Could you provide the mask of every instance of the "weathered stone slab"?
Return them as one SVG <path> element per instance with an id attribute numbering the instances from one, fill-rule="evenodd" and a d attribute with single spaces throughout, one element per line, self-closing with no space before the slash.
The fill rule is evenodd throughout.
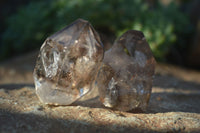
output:
<path id="1" fill-rule="evenodd" d="M 39 100 L 35 93 L 35 90 L 33 86 L 19 86 L 19 89 L 16 85 L 10 86 L 4 85 L 0 85 L 0 132 L 67 132 L 92 132 L 135 132 L 198 132 L 200 129 L 200 124 L 199 103 L 197 102 L 189 106 L 191 102 L 190 99 L 181 99 L 177 98 L 175 104 L 171 103 L 177 95 L 170 95 L 164 91 L 166 89 L 159 88 L 161 89 L 153 88 L 153 91 L 149 106 L 146 112 L 141 113 L 135 112 L 127 112 L 115 111 L 107 109 L 100 105 L 98 105 L 94 108 L 88 105 L 80 106 L 75 105 L 69 106 L 51 106 L 43 105 Z M 184 106 L 179 106 L 179 103 L 185 104 L 186 107 L 190 107 L 190 109 L 186 109 L 182 108 Z M 196 100 L 200 101 L 200 94 L 197 94 Z M 157 95 L 158 90 L 164 94 L 162 95 Z M 193 113 L 186 112 L 193 108 Z M 187 96 L 191 98 L 195 98 L 192 94 Z M 166 97 L 162 97 L 162 96 L 166 94 Z M 182 110 L 182 112 L 178 111 Z"/>

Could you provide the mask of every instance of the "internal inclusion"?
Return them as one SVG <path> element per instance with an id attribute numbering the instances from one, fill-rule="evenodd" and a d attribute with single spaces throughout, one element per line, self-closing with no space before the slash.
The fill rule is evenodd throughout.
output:
<path id="1" fill-rule="evenodd" d="M 49 37 L 44 43 L 41 48 L 36 65 L 34 72 L 34 76 L 36 89 L 36 93 L 41 101 L 46 104 L 65 105 L 69 105 L 83 96 L 91 90 L 91 86 L 94 82 L 103 58 L 103 46 L 98 35 L 89 22 L 79 19 L 73 23 L 69 26 Z"/>
<path id="2" fill-rule="evenodd" d="M 98 95 L 103 105 L 116 110 L 127 111 L 136 108 L 146 109 L 151 94 L 152 82 L 152 77 L 154 73 L 155 65 L 155 61 L 149 46 L 144 37 L 143 33 L 139 31 L 131 30 L 123 34 L 120 38 L 116 40 L 112 48 L 104 53 L 103 49 L 103 45 L 98 34 L 94 29 L 89 22 L 81 19 L 78 19 L 70 25 L 46 39 L 40 50 L 34 71 L 34 77 L 36 89 L 36 93 L 42 103 L 57 105 L 69 105 L 83 97 L 90 97 L 89 95 L 92 90 L 98 90 Z"/>

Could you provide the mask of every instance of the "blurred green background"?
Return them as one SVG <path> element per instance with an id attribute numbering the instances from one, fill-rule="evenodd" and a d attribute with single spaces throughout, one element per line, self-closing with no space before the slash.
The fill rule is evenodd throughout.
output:
<path id="1" fill-rule="evenodd" d="M 132 29 L 139 30 L 143 32 L 150 46 L 157 61 L 167 62 L 175 64 L 199 69 L 200 67 L 200 42 L 200 9 L 200 0 L 118 0 L 45 0 L 41 1 L 37 0 L 1 0 L 0 26 L 1 24 L 0 33 L 0 61 L 10 58 L 14 56 L 29 52 L 39 48 L 47 37 L 57 31 L 79 18 L 82 18 L 88 20 L 100 34 L 105 45 L 113 43 L 114 39 L 119 36 L 127 30 Z"/>

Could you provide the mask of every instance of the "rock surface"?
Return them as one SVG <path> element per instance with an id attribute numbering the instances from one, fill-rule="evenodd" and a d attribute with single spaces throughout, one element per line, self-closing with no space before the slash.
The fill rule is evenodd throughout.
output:
<path id="1" fill-rule="evenodd" d="M 70 106 L 48 106 L 41 103 L 36 95 L 32 77 L 32 72 L 37 54 L 33 53 L 28 55 L 11 60 L 0 64 L 0 132 L 8 133 L 13 132 L 61 132 L 79 132 L 83 133 L 88 132 L 100 132 L 98 133 L 107 132 L 125 132 L 129 133 L 136 132 L 194 132 L 198 133 L 200 129 L 200 73 L 195 71 L 187 70 L 172 66 L 163 64 L 157 64 L 156 69 L 156 74 L 153 85 L 152 93 L 149 105 L 146 112 L 141 112 L 139 109 L 131 112 L 123 112 L 110 110 L 98 103 L 98 98 L 94 97 L 93 101 L 76 103 Z"/>

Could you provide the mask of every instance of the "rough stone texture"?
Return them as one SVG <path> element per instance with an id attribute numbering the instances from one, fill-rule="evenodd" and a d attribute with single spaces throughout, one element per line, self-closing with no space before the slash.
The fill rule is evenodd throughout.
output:
<path id="1" fill-rule="evenodd" d="M 152 93 L 149 105 L 146 112 L 141 112 L 138 110 L 131 112 L 126 112 L 114 111 L 105 108 L 100 104 L 95 104 L 97 98 L 90 102 L 86 103 L 76 103 L 71 106 L 47 106 L 42 104 L 36 95 L 32 77 L 32 72 L 37 54 L 29 54 L 0 64 L 0 132 L 8 133 L 13 132 L 72 132 L 83 132 L 81 133 L 90 132 L 126 132 L 130 133 L 135 132 L 194 132 L 198 133 L 200 130 L 200 102 L 200 73 L 195 71 L 187 70 L 164 64 L 157 64 L 156 69 L 156 74 L 153 85 Z"/>

